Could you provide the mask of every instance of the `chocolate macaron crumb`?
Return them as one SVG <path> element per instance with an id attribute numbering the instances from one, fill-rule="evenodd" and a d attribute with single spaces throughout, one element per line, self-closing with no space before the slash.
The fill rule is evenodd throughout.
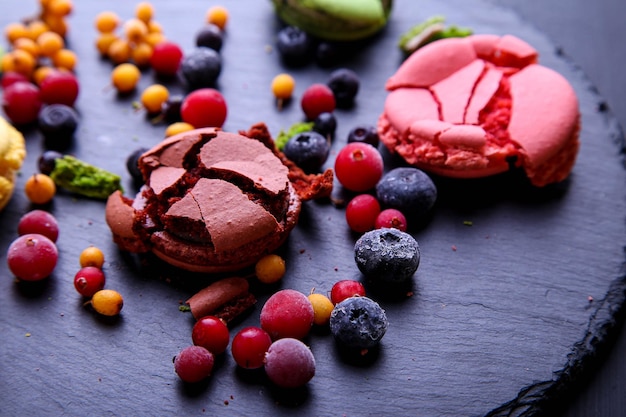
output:
<path id="1" fill-rule="evenodd" d="M 186 302 L 196 320 L 208 315 L 213 315 L 223 320 L 227 323 L 246 311 L 256 303 L 256 299 L 254 295 L 249 292 L 249 283 L 245 278 L 237 277 L 228 277 L 215 282 L 201 290 L 191 297 Z"/>

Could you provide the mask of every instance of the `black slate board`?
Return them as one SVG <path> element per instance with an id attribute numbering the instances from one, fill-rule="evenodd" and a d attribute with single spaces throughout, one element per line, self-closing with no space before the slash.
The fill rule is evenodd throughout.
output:
<path id="1" fill-rule="evenodd" d="M 183 386 L 174 373 L 171 358 L 190 341 L 192 318 L 178 311 L 179 302 L 210 281 L 211 277 L 188 276 L 151 260 L 118 253 L 103 218 L 103 203 L 60 193 L 49 208 L 61 222 L 60 263 L 52 277 L 39 285 L 16 284 L 2 261 L 0 316 L 1 345 L 0 406 L 1 415 L 292 415 L 422 415 L 427 416 L 534 415 L 547 406 L 578 379 L 613 326 L 624 303 L 623 252 L 625 193 L 621 150 L 623 137 L 614 119 L 598 110 L 602 100 L 577 66 L 557 54 L 551 41 L 511 12 L 482 3 L 397 1 L 388 29 L 370 41 L 353 46 L 342 65 L 355 69 L 363 80 L 355 109 L 337 112 L 339 124 L 334 151 L 342 145 L 349 129 L 359 123 L 374 123 L 383 107 L 385 79 L 393 73 L 403 58 L 394 46 L 398 35 L 413 24 L 435 14 L 445 14 L 449 22 L 472 27 L 478 33 L 513 33 L 539 49 L 542 63 L 566 75 L 578 93 L 582 112 L 581 153 L 569 181 L 540 191 L 528 186 L 519 172 L 490 179 L 464 182 L 436 178 L 441 197 L 432 218 L 424 227 L 412 229 L 423 251 L 411 298 L 388 296 L 369 288 L 389 314 L 390 326 L 379 351 L 362 361 L 340 355 L 328 334 L 314 331 L 307 340 L 317 359 L 317 375 L 305 389 L 289 393 L 271 388 L 262 374 L 241 372 L 227 354 L 219 360 L 212 379 L 196 387 Z M 68 41 L 80 58 L 78 73 L 83 88 L 77 107 L 82 119 L 73 154 L 124 176 L 128 195 L 135 193 L 124 167 L 124 157 L 138 146 L 152 146 L 162 137 L 163 126 L 153 126 L 131 107 L 137 96 L 117 97 L 108 86 L 111 65 L 99 59 L 92 43 L 96 35 L 91 22 L 98 11 L 109 9 L 131 18 L 135 3 L 112 1 L 106 4 L 77 2 Z M 286 70 L 270 47 L 279 25 L 268 2 L 223 1 L 231 16 L 223 50 L 224 69 L 217 86 L 229 102 L 229 115 L 224 129 L 237 131 L 261 120 L 275 133 L 302 117 L 297 100 L 281 112 L 274 107 L 268 85 L 275 74 Z M 344 226 L 343 211 L 323 202 L 306 203 L 300 223 L 281 252 L 289 264 L 282 288 L 327 291 L 335 280 L 360 277 L 353 260 L 352 247 L 356 237 Z M 107 287 L 119 290 L 125 297 L 124 313 L 116 320 L 102 320 L 83 307 L 71 284 L 81 250 L 92 243 L 106 251 Z M 208 5 L 191 1 L 153 2 L 166 35 L 190 51 Z M 0 254 L 3 259 L 20 215 L 32 208 L 19 191 L 1 216 Z M 289 70 L 297 79 L 297 96 L 312 82 L 325 82 L 331 69 L 313 65 Z M 41 137 L 34 129 L 26 129 L 29 153 L 17 188 L 35 168 L 35 161 L 41 150 Z M 35 12 L 36 5 L 21 4 L 3 12 L 2 25 Z M 257 323 L 261 304 L 275 288 L 256 288 L 260 300 L 256 310 L 234 328 Z M 147 71 L 137 91 L 155 81 Z"/>

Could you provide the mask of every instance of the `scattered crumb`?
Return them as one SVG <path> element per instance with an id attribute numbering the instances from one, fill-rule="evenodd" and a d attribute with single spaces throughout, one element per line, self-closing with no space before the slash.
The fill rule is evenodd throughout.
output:
<path id="1" fill-rule="evenodd" d="M 229 405 L 229 401 L 228 400 L 224 400 L 224 405 L 228 406 Z"/>
<path id="2" fill-rule="evenodd" d="M 452 245 L 451 247 L 452 251 L 457 251 L 457 249 L 456 245 Z"/>
<path id="3" fill-rule="evenodd" d="M 30 332 L 26 332 L 28 333 L 25 333 L 25 337 L 31 337 L 31 333 Z"/>
<path id="4" fill-rule="evenodd" d="M 333 270 L 337 272 L 338 271 L 338 267 L 335 266 L 333 269 L 335 269 Z"/>
<path id="5" fill-rule="evenodd" d="M 307 251 L 304 249 L 300 249 L 299 252 L 301 254 L 303 254 Z"/>
<path id="6" fill-rule="evenodd" d="M 594 301 L 594 300 L 593 296 L 589 295 L 587 298 L 588 302 L 590 303 Z"/>
<path id="7" fill-rule="evenodd" d="M 407 292 L 406 296 L 408 297 L 412 297 L 414 294 L 414 292 L 412 291 L 408 291 L 410 292 Z"/>
<path id="8" fill-rule="evenodd" d="M 473 222 L 469 220 L 464 220 L 463 223 L 465 226 L 472 226 L 473 224 Z"/>

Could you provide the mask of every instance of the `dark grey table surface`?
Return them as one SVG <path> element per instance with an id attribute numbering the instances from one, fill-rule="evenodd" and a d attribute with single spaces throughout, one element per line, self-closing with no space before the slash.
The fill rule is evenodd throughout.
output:
<path id="1" fill-rule="evenodd" d="M 626 28 L 623 18 L 626 13 L 626 4 L 620 0 L 610 0 L 589 2 L 585 0 L 494 0 L 494 3 L 512 8 L 543 32 L 582 68 L 604 98 L 610 110 L 622 127 L 626 126 L 626 77 L 623 72 L 626 65 L 626 48 L 623 43 L 626 38 Z M 563 415 L 563 417 L 620 417 L 626 415 L 626 324 L 622 324 L 615 343 L 601 360 L 597 369 L 582 386 L 578 394 Z"/>
<path id="2" fill-rule="evenodd" d="M 181 288 L 170 289 L 160 281 L 152 282 L 145 276 L 140 277 L 121 255 L 115 253 L 100 215 L 100 202 L 87 202 L 74 210 L 73 203 L 67 196 L 54 205 L 55 213 L 66 226 L 63 244 L 64 260 L 52 283 L 42 288 L 42 294 L 24 294 L 12 283 L 3 282 L 2 304 L 0 308 L 0 328 L 9 335 L 0 342 L 0 352 L 3 358 L 0 380 L 0 414 L 12 415 L 30 411 L 58 415 L 58 409 L 73 415 L 81 410 L 90 415 L 126 415 L 124 410 L 135 415 L 150 415 L 159 410 L 164 413 L 173 410 L 185 413 L 205 405 L 196 394 L 180 388 L 172 374 L 171 367 L 162 361 L 163 352 L 174 353 L 180 339 L 188 333 L 185 326 L 180 326 L 180 315 L 161 302 L 151 305 L 149 300 L 166 300 L 186 294 Z M 626 6 L 615 0 L 584 1 L 580 0 L 529 0 L 523 1 L 487 0 L 476 2 L 442 2 L 424 1 L 426 11 L 435 11 L 441 8 L 472 23 L 474 18 L 481 28 L 494 28 L 499 31 L 507 31 L 498 22 L 485 16 L 490 12 L 486 6 L 492 3 L 506 9 L 494 13 L 515 25 L 514 29 L 538 41 L 549 63 L 562 68 L 576 79 L 576 86 L 585 89 L 585 82 L 579 80 L 579 75 L 550 54 L 549 47 L 553 45 L 561 49 L 565 57 L 580 67 L 608 106 L 610 113 L 622 126 L 626 126 L 626 81 L 621 73 L 626 64 L 626 51 L 618 40 L 626 38 L 626 26 L 621 22 Z M 127 17 L 134 6 L 132 2 L 115 1 L 105 3 L 94 1 L 76 1 L 76 19 L 83 19 L 72 26 L 70 38 L 76 48 L 82 52 L 79 73 L 87 81 L 79 105 L 85 124 L 80 132 L 81 144 L 78 148 L 86 158 L 97 158 L 99 152 L 89 140 L 102 145 L 104 166 L 118 167 L 121 163 L 106 159 L 116 154 L 108 131 L 130 135 L 122 128 L 131 128 L 137 145 L 151 129 L 140 122 L 129 122 L 130 101 L 122 101 L 112 105 L 100 105 L 112 97 L 98 87 L 106 88 L 107 64 L 94 61 L 93 40 L 95 36 L 91 24 L 84 19 L 91 19 L 97 11 L 112 8 Z M 60 277 L 75 270 L 72 257 L 83 244 L 85 238 L 104 247 L 109 255 L 112 282 L 122 277 L 129 301 L 121 321 L 116 325 L 102 324 L 83 315 L 75 297 L 64 286 Z M 595 371 L 586 373 L 582 381 L 577 381 L 572 401 L 560 405 L 554 413 L 567 417 L 599 416 L 614 417 L 623 416 L 626 411 L 626 357 L 626 328 L 620 323 L 621 328 L 611 333 L 617 340 L 603 344 L 600 360 L 594 363 Z M 229 408 L 224 408 L 222 397 L 211 399 L 214 407 L 206 409 L 206 416 L 217 410 L 245 415 L 237 406 L 257 397 L 241 397 L 264 391 L 240 376 L 234 386 L 225 369 L 220 369 L 221 376 L 209 385 L 208 390 L 222 393 L 232 389 L 238 393 Z M 315 396 L 300 409 L 291 409 L 315 416 L 315 400 L 329 394 L 333 400 L 332 384 L 349 374 L 358 378 L 363 376 L 358 369 L 339 363 L 336 369 L 321 361 L 321 371 L 312 390 Z M 227 48 L 228 72 L 221 77 L 221 85 L 227 94 L 256 94 L 257 98 L 265 99 L 257 85 L 240 85 L 235 74 L 250 70 L 238 60 L 237 51 Z M 185 14 L 172 4 L 155 0 L 158 20 L 166 22 L 165 31 L 175 32 L 176 36 L 195 32 L 202 18 L 199 14 L 190 20 L 190 27 L 168 28 L 167 24 Z M 364 378 L 376 382 L 372 389 L 385 389 L 389 376 L 384 365 L 395 366 L 394 357 L 403 358 L 404 351 L 387 351 Z M 36 11 L 36 1 L 18 2 L 0 0 L 0 26 Z M 28 205 L 22 196 L 17 196 L 2 216 L 2 251 L 7 246 L 12 232 L 6 229 Z M 537 349 L 528 353 L 528 361 L 536 360 L 544 366 L 557 368 L 563 364 L 557 354 L 554 358 L 548 356 L 555 353 L 539 343 Z M 271 109 L 258 109 L 252 104 L 236 100 L 246 110 L 265 114 L 274 131 L 282 122 Z M 586 314 L 577 307 L 572 313 L 572 322 L 565 326 L 563 336 L 555 339 L 555 346 L 577 338 L 565 334 L 572 323 L 585 322 Z M 429 307 L 428 295 L 432 282 L 427 279 L 432 264 L 426 260 L 420 286 L 425 307 Z M 486 413 L 499 402 L 491 404 L 489 398 L 476 398 L 468 401 L 468 409 Z M 227 120 L 227 129 L 241 129 L 258 119 L 250 120 L 241 112 Z M 250 10 L 243 10 L 249 2 L 224 0 L 224 4 L 241 16 L 251 16 Z M 241 46 L 242 39 L 254 39 L 240 25 L 231 33 L 231 43 Z M 409 407 L 385 403 L 390 413 L 411 414 L 411 398 L 403 399 Z M 371 117 L 377 105 L 364 99 L 359 110 Z M 329 353 L 328 343 L 314 337 L 311 341 L 318 352 Z M 397 1 L 402 10 L 417 11 L 420 6 L 415 1 Z M 502 380 L 503 385 L 512 384 L 511 395 L 505 394 L 501 400 L 508 402 L 523 386 Z M 112 400 L 109 404 L 98 397 L 96 408 L 89 403 L 91 389 L 100 396 L 109 396 Z M 142 404 L 142 400 L 155 397 L 166 385 L 161 404 Z M 310 70 L 300 75 L 309 81 L 321 76 L 325 71 Z M 316 270 L 318 266 L 310 258 L 294 271 L 305 274 L 308 265 Z M 258 7 L 261 19 L 269 19 L 267 0 L 255 0 L 265 2 Z M 316 229 L 297 232 L 293 240 L 299 243 L 306 240 L 306 233 L 314 234 Z M 558 305 L 558 318 L 568 313 L 568 294 L 564 293 L 565 305 Z M 438 401 L 444 404 L 451 400 L 443 384 Z M 152 314 L 159 314 L 175 323 L 174 328 L 155 319 Z M 415 338 L 425 344 L 431 343 L 429 334 L 415 333 Z M 384 79 L 371 64 L 365 71 L 376 79 Z M 50 370 L 70 379 L 64 382 L 50 379 Z M 272 65 L 268 68 L 260 66 L 259 72 L 266 76 L 279 68 Z M 95 353 L 100 347 L 111 356 L 100 361 Z M 344 399 L 357 411 L 360 397 Z M 460 383 L 455 389 L 475 395 L 474 387 L 463 387 Z M 203 12 L 208 6 L 186 2 L 187 6 Z M 353 267 L 349 261 L 337 260 L 339 269 Z M 133 337 L 137 339 L 137 351 L 145 349 L 145 355 L 134 355 Z M 387 344 L 399 343 L 402 339 L 390 333 Z M 273 29 L 261 26 L 259 36 L 267 36 Z M 594 125 L 599 117 L 593 112 L 585 114 Z M 571 206 L 563 205 L 564 213 L 577 217 L 576 209 L 569 213 Z M 498 316 L 498 310 L 492 310 L 486 317 L 485 322 Z M 429 410 L 427 401 L 416 398 L 415 403 Z M 596 98 L 582 91 L 588 106 Z M 405 23 L 412 19 L 398 14 L 395 21 Z M 52 365 L 37 365 L 36 354 Z M 358 115 L 342 114 L 344 118 L 354 123 Z M 607 283 L 603 278 L 597 291 L 599 297 Z M 577 184 L 583 184 L 590 178 L 583 172 Z M 437 239 L 426 233 L 425 242 L 438 243 Z M 401 314 L 401 309 L 391 304 L 391 314 Z M 46 339 L 54 350 L 48 352 L 42 344 Z M 477 316 L 470 324 L 479 326 L 482 316 Z M 281 407 L 273 411 L 289 414 L 289 408 Z M 538 341 L 546 340 L 550 334 L 537 334 Z M 63 362 L 70 355 L 76 356 L 64 368 Z M 333 230 L 333 236 L 345 237 L 345 232 Z M 24 333 L 31 331 L 34 335 L 25 343 Z M 381 63 L 386 72 L 396 64 Z M 94 385 L 89 387 L 73 385 L 72 381 Z M 253 74 L 255 82 L 259 83 L 266 78 Z M 571 198 L 581 199 L 574 186 Z M 618 213 L 610 218 L 623 219 L 625 213 Z M 521 20 L 512 17 L 511 9 L 520 15 Z M 434 258 L 445 261 L 445 255 L 435 254 Z M 475 3 L 481 6 L 478 11 L 469 7 Z M 129 366 L 132 372 L 126 376 L 124 366 Z M 47 315 L 45 320 L 35 315 L 40 312 Z M 453 10 L 448 3 L 458 5 L 460 10 Z M 338 413 L 342 409 L 325 403 Z M 455 309 L 449 309 L 450 318 L 454 318 Z M 93 369 L 83 368 L 93 360 Z M 487 290 L 486 286 L 477 289 L 477 294 Z M 502 377 L 494 367 L 494 378 Z M 546 373 L 534 370 L 541 379 Z M 460 330 L 450 321 L 451 330 Z M 255 402 L 265 405 L 260 396 Z M 494 394 L 503 394 L 490 386 Z M 146 380 L 156 380 L 151 387 Z M 459 406 L 452 401 L 451 410 Z M 362 415 L 372 411 L 360 409 Z M 613 232 L 618 235 L 622 224 Z M 363 401 L 373 402 L 369 395 Z M 152 374 L 141 375 L 142 369 Z M 154 350 L 162 350 L 158 357 Z M 32 159 L 26 166 L 33 167 Z M 31 140 L 31 149 L 37 149 Z M 24 354 L 15 351 L 24 348 Z M 616 207 L 624 207 L 621 201 Z M 324 251 L 322 255 L 334 255 Z M 291 115 L 298 113 L 292 108 Z M 29 137 L 37 135 L 31 131 Z M 320 249 L 327 250 L 321 243 Z M 588 166 L 584 160 L 581 166 Z M 297 247 L 289 249 L 297 252 Z"/>

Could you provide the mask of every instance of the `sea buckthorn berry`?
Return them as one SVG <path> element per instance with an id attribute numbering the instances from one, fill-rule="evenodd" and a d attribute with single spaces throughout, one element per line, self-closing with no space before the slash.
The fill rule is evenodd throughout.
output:
<path id="1" fill-rule="evenodd" d="M 158 22 L 154 20 L 149 20 L 151 21 L 147 22 L 149 33 L 163 33 L 163 29 L 161 24 Z"/>
<path id="2" fill-rule="evenodd" d="M 46 10 L 49 13 L 56 16 L 65 16 L 70 15 L 73 9 L 73 5 L 72 0 L 50 0 L 50 1 Z"/>
<path id="3" fill-rule="evenodd" d="M 330 299 L 326 296 L 322 294 L 316 293 L 312 293 L 307 296 L 313 307 L 314 313 L 314 324 L 319 326 L 323 326 L 329 323 L 330 316 L 333 309 L 334 305 Z"/>
<path id="4" fill-rule="evenodd" d="M 167 40 L 164 34 L 160 32 L 152 32 L 150 33 L 149 33 L 145 36 L 144 41 L 145 42 L 149 45 L 154 48 L 157 45 Z"/>
<path id="5" fill-rule="evenodd" d="M 103 11 L 96 16 L 94 24 L 97 30 L 101 33 L 111 33 L 115 31 L 120 24 L 120 20 L 119 16 L 115 13 L 111 11 Z"/>
<path id="6" fill-rule="evenodd" d="M 33 175 L 27 179 L 24 189 L 27 197 L 33 204 L 45 204 L 51 201 L 54 197 L 56 193 L 56 186 L 53 180 L 49 176 L 39 173 Z"/>
<path id="7" fill-rule="evenodd" d="M 340 150 L 335 160 L 335 173 L 338 180 L 346 189 L 357 192 L 363 192 L 374 188 L 383 175 L 384 162 L 381 155 L 377 148 L 365 143 L 354 142 L 349 143 Z"/>
<path id="8" fill-rule="evenodd" d="M 279 101 L 279 107 L 281 102 L 289 99 L 292 97 L 295 87 L 295 81 L 293 77 L 289 74 L 285 73 L 281 73 L 274 77 L 271 84 L 271 89 L 273 94 Z"/>
<path id="9" fill-rule="evenodd" d="M 32 78 L 36 85 L 41 86 L 42 81 L 53 71 L 56 69 L 51 66 L 44 65 L 42 66 L 37 67 L 33 73 Z"/>
<path id="10" fill-rule="evenodd" d="M 36 41 L 39 35 L 50 30 L 48 26 L 42 21 L 40 20 L 33 20 L 27 25 L 28 33 L 29 31 L 29 36 L 31 40 Z"/>
<path id="11" fill-rule="evenodd" d="M 117 291 L 109 289 L 102 289 L 93 294 L 90 304 L 97 313 L 106 316 L 114 316 L 119 315 L 124 305 L 122 295 Z"/>
<path id="12" fill-rule="evenodd" d="M 103 289 L 105 285 L 105 275 L 101 269 L 93 266 L 87 266 L 81 268 L 75 275 L 73 280 L 74 286 L 78 293 L 85 297 L 92 297 L 97 292 Z"/>
<path id="13" fill-rule="evenodd" d="M 219 355 L 225 351 L 230 340 L 229 329 L 223 320 L 213 316 L 206 316 L 199 319 L 194 325 L 192 331 L 192 340 L 195 345 L 203 347 L 215 355 Z"/>
<path id="14" fill-rule="evenodd" d="M 214 355 L 204 347 L 192 345 L 185 348 L 178 353 L 174 359 L 174 367 L 175 371 L 181 380 L 188 383 L 194 383 L 199 382 L 209 377 L 213 369 L 214 363 Z"/>
<path id="15" fill-rule="evenodd" d="M 207 12 L 206 19 L 207 23 L 215 24 L 217 26 L 222 30 L 225 30 L 226 25 L 228 21 L 229 14 L 227 9 L 225 7 L 218 5 L 210 7 Z"/>
<path id="16" fill-rule="evenodd" d="M 109 45 L 107 52 L 107 57 L 115 64 L 120 64 L 125 63 L 129 61 L 132 53 L 132 49 L 131 46 L 127 40 L 122 38 L 118 38 Z"/>
<path id="17" fill-rule="evenodd" d="M 122 63 L 115 67 L 111 75 L 111 80 L 114 87 L 121 93 L 128 93 L 134 90 L 141 77 L 141 73 L 137 66 L 130 63 Z"/>
<path id="18" fill-rule="evenodd" d="M 260 322 L 261 326 L 270 336 L 274 340 L 281 338 L 289 337 L 299 339 L 303 338 L 308 334 L 313 323 L 314 315 L 313 307 L 307 297 L 301 292 L 291 289 L 283 289 L 273 294 L 266 302 L 262 308 L 260 315 Z"/>
<path id="19" fill-rule="evenodd" d="M 22 50 L 28 53 L 35 59 L 37 59 L 39 52 L 39 47 L 33 39 L 29 38 L 20 38 L 15 41 L 13 45 L 14 49 Z"/>
<path id="20" fill-rule="evenodd" d="M 374 229 L 376 220 L 382 210 L 377 199 L 373 196 L 369 194 L 362 194 L 354 197 L 347 205 L 345 215 L 347 223 L 351 230 L 358 233 L 363 233 L 368 231 Z"/>
<path id="21" fill-rule="evenodd" d="M 51 57 L 57 52 L 65 47 L 65 43 L 61 35 L 57 33 L 52 31 L 48 31 L 43 33 L 38 37 L 36 41 L 39 47 L 41 55 L 48 57 Z"/>
<path id="22" fill-rule="evenodd" d="M 139 43 L 133 48 L 132 47 L 131 56 L 132 61 L 138 66 L 141 67 L 145 67 L 149 65 L 150 61 L 153 51 L 153 47 L 147 42 L 144 41 Z"/>
<path id="23" fill-rule="evenodd" d="M 245 369 L 257 369 L 263 366 L 265 355 L 270 346 L 272 341 L 268 333 L 259 327 L 250 326 L 242 329 L 234 336 L 231 345 L 231 353 L 238 366 Z"/>
<path id="24" fill-rule="evenodd" d="M 126 38 L 131 44 L 135 44 L 141 41 L 148 33 L 148 28 L 146 24 L 141 20 L 137 18 L 133 18 L 126 21 L 123 27 Z"/>
<path id="25" fill-rule="evenodd" d="M 96 47 L 99 52 L 102 56 L 108 56 L 109 49 L 112 43 L 119 39 L 118 35 L 112 32 L 105 32 L 107 33 L 102 33 L 97 37 L 96 42 Z"/>
<path id="26" fill-rule="evenodd" d="M 177 122 L 170 124 L 166 129 L 165 133 L 165 137 L 169 137 L 174 135 L 180 133 L 193 130 L 195 129 L 194 126 L 188 123 L 184 122 Z"/>
<path id="27" fill-rule="evenodd" d="M 67 20 L 64 16 L 59 16 L 51 14 L 46 14 L 42 17 L 47 26 L 48 25 L 50 31 L 58 34 L 62 37 L 65 37 L 69 30 L 69 26 Z"/>
<path id="28" fill-rule="evenodd" d="M 17 72 L 26 76 L 30 78 L 37 64 L 36 58 L 29 53 L 24 50 L 16 49 L 8 53 L 2 59 L 8 59 L 9 70 Z"/>
<path id="29" fill-rule="evenodd" d="M 280 280 L 284 276 L 286 269 L 284 259 L 278 255 L 274 254 L 270 254 L 265 256 L 258 261 L 255 266 L 255 274 L 260 281 L 266 284 L 274 283 Z"/>
<path id="30" fill-rule="evenodd" d="M 169 90 L 164 86 L 160 84 L 154 84 L 149 86 L 142 92 L 141 99 L 142 106 L 151 114 L 155 114 L 160 112 L 163 104 L 169 97 Z"/>
<path id="31" fill-rule="evenodd" d="M 376 219 L 375 224 L 375 229 L 386 228 L 394 228 L 403 231 L 407 231 L 407 222 L 406 218 L 402 212 L 396 209 L 389 208 L 384 210 L 380 212 Z"/>
<path id="32" fill-rule="evenodd" d="M 56 245 L 51 240 L 44 236 L 39 234 L 26 234 L 18 237 L 10 244 L 7 254 L 7 263 L 10 270 L 17 278 L 27 281 L 36 281 L 41 280 L 49 276 L 53 271 L 56 266 L 58 258 L 58 251 Z"/>
<path id="33" fill-rule="evenodd" d="M 78 59 L 76 53 L 68 49 L 63 48 L 56 53 L 51 57 L 53 65 L 58 68 L 65 69 L 69 71 L 73 71 L 77 65 Z"/>
<path id="34" fill-rule="evenodd" d="M 29 32 L 27 26 L 21 23 L 13 22 L 15 23 L 10 23 L 6 26 L 4 31 L 6 39 L 9 43 L 13 44 L 17 39 L 25 37 L 29 37 Z"/>
<path id="35" fill-rule="evenodd" d="M 94 246 L 89 246 L 82 251 L 79 257 L 79 263 L 81 267 L 93 266 L 101 269 L 103 267 L 105 259 L 103 252 L 98 248 Z"/>
<path id="36" fill-rule="evenodd" d="M 142 21 L 147 24 L 151 21 L 154 15 L 154 6 L 149 2 L 145 1 L 137 4 L 135 8 L 135 16 Z"/>
<path id="37" fill-rule="evenodd" d="M 340 280 L 332 286 L 330 294 L 330 298 L 333 304 L 337 304 L 349 297 L 358 296 L 365 296 L 366 294 L 365 288 L 361 282 L 353 280 Z"/>

